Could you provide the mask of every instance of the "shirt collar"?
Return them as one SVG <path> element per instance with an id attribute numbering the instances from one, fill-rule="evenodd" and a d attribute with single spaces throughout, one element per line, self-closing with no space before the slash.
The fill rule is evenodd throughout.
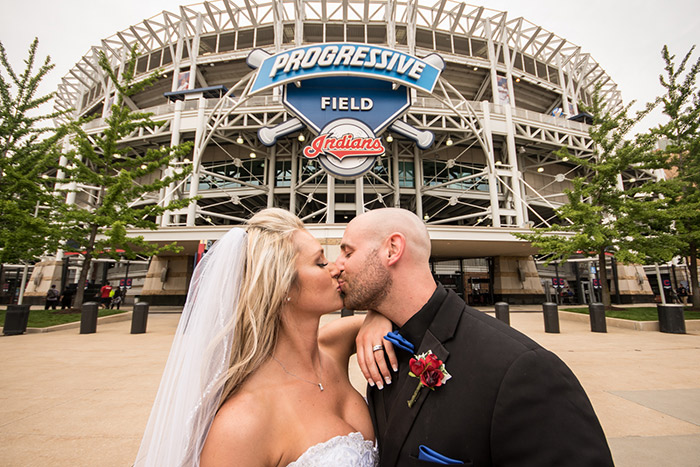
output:
<path id="1" fill-rule="evenodd" d="M 406 339 L 413 344 L 417 349 L 423 339 L 425 333 L 431 324 L 438 310 L 447 296 L 447 290 L 438 282 L 437 287 L 433 294 L 426 304 L 403 325 L 399 330 L 400 334 Z"/>

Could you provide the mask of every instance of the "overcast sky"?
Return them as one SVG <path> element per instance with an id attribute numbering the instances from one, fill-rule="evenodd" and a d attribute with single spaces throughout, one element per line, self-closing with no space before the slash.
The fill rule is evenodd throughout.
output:
<path id="1" fill-rule="evenodd" d="M 491 0 L 487 2 L 471 1 L 467 3 L 508 12 L 508 18 L 513 19 L 521 16 L 535 24 L 581 47 L 584 53 L 590 53 L 619 86 L 625 101 L 636 100 L 644 103 L 662 92 L 657 76 L 664 70 L 660 52 L 665 43 L 680 60 L 692 45 L 700 43 L 700 0 L 669 0 L 663 1 L 641 0 L 589 0 L 585 1 L 551 0 L 524 1 L 520 0 Z M 49 54 L 56 66 L 44 83 L 44 93 L 53 91 L 60 80 L 79 59 L 94 45 L 99 45 L 101 40 L 166 10 L 177 12 L 179 5 L 194 3 L 174 0 L 122 0 L 118 1 L 94 0 L 2 0 L 0 20 L 0 38 L 16 68 L 19 68 L 33 37 L 39 37 L 39 54 L 42 58 Z M 652 115 L 646 126 L 661 122 L 661 115 Z"/>

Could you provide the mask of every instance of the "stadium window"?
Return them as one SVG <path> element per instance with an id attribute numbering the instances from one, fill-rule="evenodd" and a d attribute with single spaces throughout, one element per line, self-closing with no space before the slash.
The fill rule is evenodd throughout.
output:
<path id="1" fill-rule="evenodd" d="M 303 24 L 303 39 L 305 43 L 318 43 L 323 42 L 323 24 L 308 23 Z"/>
<path id="2" fill-rule="evenodd" d="M 398 161 L 399 168 L 399 186 L 402 187 L 412 188 L 415 187 L 414 170 L 414 161 Z"/>
<path id="3" fill-rule="evenodd" d="M 293 24 L 284 24 L 283 27 L 283 33 L 282 42 L 286 44 L 295 42 L 294 41 L 295 29 L 295 25 Z"/>
<path id="4" fill-rule="evenodd" d="M 199 51 L 199 55 L 211 54 L 216 52 L 216 48 L 217 36 L 215 35 L 206 36 L 200 37 Z"/>
<path id="5" fill-rule="evenodd" d="M 399 45 L 407 45 L 407 33 L 406 26 L 401 25 L 397 25 L 395 28 L 396 36 L 396 44 Z"/>
<path id="6" fill-rule="evenodd" d="M 364 24 L 347 24 L 347 40 L 350 42 L 356 42 L 365 43 L 366 41 Z"/>
<path id="7" fill-rule="evenodd" d="M 326 36 L 325 41 L 328 42 L 344 42 L 344 24 L 325 24 L 326 30 L 325 32 Z"/>
<path id="8" fill-rule="evenodd" d="M 219 40 L 219 52 L 224 52 L 231 51 L 235 49 L 235 39 L 236 33 L 232 31 L 231 33 L 221 34 Z"/>
<path id="9" fill-rule="evenodd" d="M 237 49 L 239 50 L 248 48 L 252 48 L 254 43 L 254 29 L 250 29 L 238 30 L 238 38 Z"/>
<path id="10" fill-rule="evenodd" d="M 471 46 L 472 56 L 481 58 L 488 59 L 487 42 L 483 40 L 471 38 Z"/>
<path id="11" fill-rule="evenodd" d="M 453 36 L 454 48 L 454 52 L 461 55 L 467 56 L 471 56 L 469 44 L 469 40 L 465 37 L 457 36 Z"/>
<path id="12" fill-rule="evenodd" d="M 433 31 L 426 29 L 420 28 L 416 28 L 416 46 L 429 49 L 434 49 L 433 36 Z"/>
<path id="13" fill-rule="evenodd" d="M 143 55 L 138 58 L 138 59 L 136 67 L 136 73 L 143 73 L 147 71 L 148 69 L 148 63 L 149 55 Z"/>
<path id="14" fill-rule="evenodd" d="M 172 55 L 169 47 L 165 47 L 163 50 L 162 60 L 162 64 L 163 66 L 171 64 L 173 60 L 172 59 Z"/>
<path id="15" fill-rule="evenodd" d="M 546 65 L 542 62 L 538 61 L 536 61 L 537 73 L 538 77 L 548 80 Z"/>
<path id="16" fill-rule="evenodd" d="M 274 30 L 272 26 L 268 26 L 264 27 L 257 28 L 256 35 L 256 47 L 261 47 L 270 45 L 274 45 Z"/>
<path id="17" fill-rule="evenodd" d="M 160 67 L 160 63 L 162 54 L 162 49 L 153 52 L 151 55 L 148 69 L 149 71 L 157 68 Z"/>
<path id="18" fill-rule="evenodd" d="M 523 56 L 520 52 L 516 52 L 514 65 L 512 66 L 517 69 L 522 71 L 524 69 L 523 66 Z"/>
<path id="19" fill-rule="evenodd" d="M 549 81 L 554 84 L 557 85 L 559 84 L 559 78 L 557 69 L 553 67 L 547 66 L 548 75 L 549 77 Z"/>
<path id="20" fill-rule="evenodd" d="M 451 53 L 453 52 L 452 47 L 452 37 L 450 34 L 435 32 L 435 41 L 436 49 L 443 52 Z"/>
<path id="21" fill-rule="evenodd" d="M 536 76 L 535 62 L 534 59 L 528 56 L 523 56 L 525 72 L 530 74 L 534 76 Z"/>
<path id="22" fill-rule="evenodd" d="M 291 161 L 282 160 L 276 162 L 275 174 L 275 185 L 281 187 L 287 187 L 291 186 L 291 178 L 292 174 Z"/>
<path id="23" fill-rule="evenodd" d="M 374 44 L 387 44 L 387 28 L 383 25 L 367 25 L 367 42 Z"/>

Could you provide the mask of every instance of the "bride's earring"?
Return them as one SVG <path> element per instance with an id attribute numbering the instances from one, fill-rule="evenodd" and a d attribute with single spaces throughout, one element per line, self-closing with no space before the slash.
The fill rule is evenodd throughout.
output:
<path id="1" fill-rule="evenodd" d="M 286 299 L 285 299 L 288 304 L 291 300 L 291 297 L 287 296 Z"/>

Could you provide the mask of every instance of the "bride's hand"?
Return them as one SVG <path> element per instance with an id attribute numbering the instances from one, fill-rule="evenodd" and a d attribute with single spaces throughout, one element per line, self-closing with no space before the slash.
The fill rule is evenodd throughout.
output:
<path id="1" fill-rule="evenodd" d="M 357 360 L 363 375 L 371 386 L 377 385 L 378 389 L 383 389 L 384 384 L 391 384 L 393 374 L 387 365 L 386 356 L 395 373 L 398 369 L 398 362 L 392 344 L 384 339 L 385 335 L 392 331 L 392 322 L 382 315 L 373 311 L 368 311 L 363 323 L 356 337 Z M 373 350 L 381 345 L 383 349 Z"/>

